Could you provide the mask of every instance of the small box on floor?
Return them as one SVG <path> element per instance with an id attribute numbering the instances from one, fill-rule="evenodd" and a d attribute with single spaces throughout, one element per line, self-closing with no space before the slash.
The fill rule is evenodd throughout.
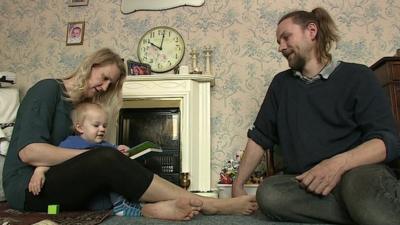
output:
<path id="1" fill-rule="evenodd" d="M 55 204 L 56 205 L 48 205 L 48 214 L 53 215 L 57 215 L 59 213 L 59 209 L 60 209 L 59 205 Z"/>

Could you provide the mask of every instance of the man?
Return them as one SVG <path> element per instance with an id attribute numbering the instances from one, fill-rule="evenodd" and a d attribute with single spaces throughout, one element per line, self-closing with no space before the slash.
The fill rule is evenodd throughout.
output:
<path id="1" fill-rule="evenodd" d="M 275 145 L 279 145 L 285 166 L 284 174 L 268 177 L 257 190 L 257 201 L 261 210 L 267 215 L 277 220 L 313 223 L 358 224 L 400 224 L 400 183 L 386 164 L 399 156 L 399 142 L 392 113 L 387 99 L 371 70 L 366 66 L 334 60 L 329 52 L 331 45 L 339 39 L 336 26 L 328 13 L 323 8 L 316 8 L 310 12 L 296 11 L 289 13 L 280 19 L 276 33 L 279 50 L 286 58 L 291 69 L 281 72 L 274 77 L 254 124 L 248 132 L 249 139 L 240 164 L 238 178 L 234 181 L 232 196 L 246 195 L 243 185 L 263 156 L 264 150 L 271 149 Z"/>

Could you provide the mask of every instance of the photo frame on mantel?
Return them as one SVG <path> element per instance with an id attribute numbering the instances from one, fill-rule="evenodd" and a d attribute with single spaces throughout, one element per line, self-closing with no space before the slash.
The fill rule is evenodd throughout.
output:
<path id="1" fill-rule="evenodd" d="M 130 60 L 127 60 L 127 63 L 128 75 L 151 75 L 151 67 L 149 64 L 143 63 L 138 62 Z"/>
<path id="2" fill-rule="evenodd" d="M 69 7 L 82 6 L 86 6 L 88 5 L 88 1 L 90 0 L 68 0 L 68 5 Z"/>

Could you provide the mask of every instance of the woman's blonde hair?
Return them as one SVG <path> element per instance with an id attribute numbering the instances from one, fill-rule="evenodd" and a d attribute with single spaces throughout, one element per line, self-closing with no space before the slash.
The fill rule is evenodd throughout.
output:
<path id="1" fill-rule="evenodd" d="M 116 118 L 120 108 L 122 104 L 122 86 L 124 81 L 126 77 L 126 72 L 125 68 L 124 63 L 120 56 L 111 50 L 107 48 L 103 48 L 86 57 L 73 73 L 63 79 L 65 80 L 74 78 L 75 82 L 67 96 L 69 96 L 68 99 L 75 105 L 81 102 L 88 101 L 100 104 L 102 106 L 109 116 L 109 118 Z M 118 68 L 120 72 L 120 76 L 117 82 L 112 84 L 108 87 L 107 91 L 99 93 L 90 99 L 85 98 L 84 94 L 87 89 L 88 81 L 91 75 L 92 68 L 95 66 L 102 66 L 111 65 L 115 64 Z"/>

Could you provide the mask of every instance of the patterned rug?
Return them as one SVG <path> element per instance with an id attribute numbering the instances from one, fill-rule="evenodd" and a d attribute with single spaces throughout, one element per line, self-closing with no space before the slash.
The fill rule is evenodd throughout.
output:
<path id="1" fill-rule="evenodd" d="M 38 224 L 51 224 L 70 225 L 74 225 L 78 224 L 83 225 L 95 225 L 100 223 L 112 214 L 110 211 L 92 211 L 70 212 L 62 212 L 56 215 L 48 215 L 47 213 L 33 212 L 21 212 L 16 210 L 10 209 L 6 202 L 0 202 L 0 225 L 29 225 L 37 223 Z"/>

